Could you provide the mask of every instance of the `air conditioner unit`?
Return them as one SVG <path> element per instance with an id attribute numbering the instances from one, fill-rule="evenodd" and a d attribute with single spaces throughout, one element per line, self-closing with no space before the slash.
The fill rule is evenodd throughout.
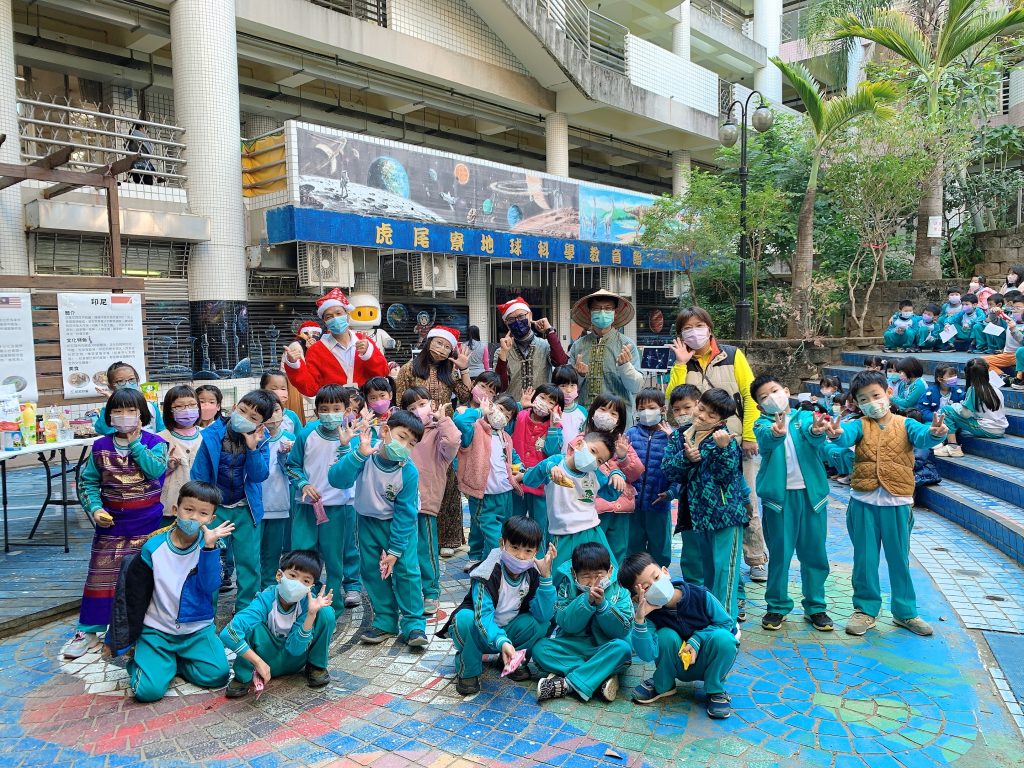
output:
<path id="1" fill-rule="evenodd" d="M 607 286 L 606 289 L 620 296 L 627 297 L 632 297 L 634 292 L 634 279 L 633 271 L 627 268 L 615 267 L 601 267 L 601 285 Z"/>
<path id="2" fill-rule="evenodd" d="M 413 290 L 418 293 L 455 293 L 458 289 L 457 266 L 456 258 L 452 256 L 429 254 L 419 254 L 419 268 L 413 270 Z"/>
<path id="3" fill-rule="evenodd" d="M 355 281 L 354 263 L 351 248 L 346 246 L 316 243 L 298 243 L 297 252 L 298 274 L 298 284 L 300 288 L 325 289 L 336 287 L 351 288 Z"/>
<path id="4" fill-rule="evenodd" d="M 673 299 L 683 298 L 689 287 L 686 281 L 685 273 L 673 271 L 665 274 L 664 286 L 664 290 L 666 298 Z"/>

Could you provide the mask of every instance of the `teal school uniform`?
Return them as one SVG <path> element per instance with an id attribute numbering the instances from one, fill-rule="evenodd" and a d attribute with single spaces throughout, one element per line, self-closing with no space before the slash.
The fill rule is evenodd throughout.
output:
<path id="1" fill-rule="evenodd" d="M 898 311 L 891 317 L 889 326 L 883 334 L 883 344 L 886 349 L 909 348 L 916 343 L 917 335 L 917 329 L 920 318 L 916 314 L 909 318 L 903 318 Z"/>
<path id="2" fill-rule="evenodd" d="M 917 408 L 919 403 L 927 391 L 927 386 L 922 377 L 910 381 L 898 380 L 894 388 L 894 392 L 891 398 L 891 403 L 902 411 Z"/>

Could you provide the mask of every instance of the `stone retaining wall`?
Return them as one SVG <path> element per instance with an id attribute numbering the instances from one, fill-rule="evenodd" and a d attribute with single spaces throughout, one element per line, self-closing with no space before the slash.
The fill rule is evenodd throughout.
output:
<path id="1" fill-rule="evenodd" d="M 773 374 L 794 393 L 802 390 L 801 382 L 805 379 L 816 378 L 824 366 L 841 364 L 841 352 L 848 351 L 879 349 L 883 340 L 879 337 L 828 338 L 806 341 L 782 339 L 756 340 L 743 343 L 732 341 L 724 342 L 739 346 L 743 349 L 756 376 L 765 373 Z"/>
<path id="2" fill-rule="evenodd" d="M 1009 267 L 1017 265 L 1024 265 L 1024 230 L 1005 229 L 980 233 L 975 236 L 975 242 L 984 255 L 982 262 L 977 265 L 975 272 L 986 276 L 989 286 L 997 290 L 1002 286 Z"/>
<path id="3" fill-rule="evenodd" d="M 949 287 L 958 282 L 951 279 L 925 281 L 913 280 L 880 282 L 874 287 L 864 325 L 864 334 L 868 337 L 881 337 L 888 326 L 892 314 L 898 310 L 899 300 L 908 299 L 915 302 L 915 310 L 919 313 L 924 303 L 935 302 L 941 306 L 945 301 Z M 859 330 L 852 316 L 851 310 L 847 308 L 846 330 L 849 335 L 859 334 Z M 861 302 L 864 292 L 860 291 L 858 295 L 858 307 L 862 306 Z M 968 290 L 965 282 L 962 290 Z"/>

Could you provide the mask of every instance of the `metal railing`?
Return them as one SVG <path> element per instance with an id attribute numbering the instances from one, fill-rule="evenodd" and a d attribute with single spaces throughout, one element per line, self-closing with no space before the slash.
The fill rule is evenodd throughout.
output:
<path id="1" fill-rule="evenodd" d="M 712 18 L 749 36 L 750 24 L 745 16 L 737 11 L 713 0 L 691 0 L 691 8 L 696 8 Z"/>
<path id="2" fill-rule="evenodd" d="M 734 100 L 734 93 L 735 87 L 733 83 L 728 82 L 723 79 L 719 79 L 719 112 L 723 115 L 727 113 Z"/>
<path id="3" fill-rule="evenodd" d="M 383 27 L 388 27 L 387 6 L 387 0 L 306 0 L 315 5 L 339 12 L 345 15 Z"/>
<path id="4" fill-rule="evenodd" d="M 139 119 L 135 116 L 106 113 L 58 102 L 18 98 L 18 115 L 21 155 L 25 162 L 35 161 L 63 147 L 73 147 L 71 158 L 65 167 L 75 170 L 91 171 L 102 168 L 114 161 L 140 152 L 142 157 L 138 164 L 126 174 L 128 180 L 149 184 L 158 183 L 173 187 L 183 187 L 186 179 L 184 172 L 184 129 L 173 125 Z"/>
<path id="5" fill-rule="evenodd" d="M 569 41 L 593 63 L 623 74 L 627 72 L 625 51 L 626 45 L 626 36 L 630 33 L 626 27 L 592 10 L 581 0 L 539 0 L 538 5 L 552 22 L 564 32 Z"/>
<path id="6" fill-rule="evenodd" d="M 802 39 L 805 35 L 804 26 L 808 12 L 807 8 L 798 8 L 783 13 L 781 21 L 781 42 L 784 43 Z"/>

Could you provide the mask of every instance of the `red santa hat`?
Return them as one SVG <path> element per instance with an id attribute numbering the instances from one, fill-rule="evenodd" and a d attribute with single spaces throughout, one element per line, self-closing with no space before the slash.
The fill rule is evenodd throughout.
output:
<path id="1" fill-rule="evenodd" d="M 432 338 L 439 338 L 448 342 L 451 346 L 453 350 L 458 346 L 460 336 L 460 332 L 456 329 L 443 326 L 434 326 L 427 334 L 426 338 L 428 341 Z"/>
<path id="2" fill-rule="evenodd" d="M 343 292 L 338 288 L 334 288 L 325 295 L 316 301 L 318 317 L 323 318 L 324 314 L 329 308 L 336 307 L 341 307 L 348 312 L 352 312 L 353 308 Z"/>
<path id="3" fill-rule="evenodd" d="M 498 305 L 498 309 L 501 314 L 503 321 L 512 313 L 520 310 L 531 311 L 530 307 L 522 297 L 516 297 L 508 302 Z"/>
<path id="4" fill-rule="evenodd" d="M 322 333 L 322 327 L 317 322 L 309 320 L 310 321 L 304 321 L 299 327 L 296 333 L 296 339 L 304 335 L 304 334 L 320 336 Z"/>

